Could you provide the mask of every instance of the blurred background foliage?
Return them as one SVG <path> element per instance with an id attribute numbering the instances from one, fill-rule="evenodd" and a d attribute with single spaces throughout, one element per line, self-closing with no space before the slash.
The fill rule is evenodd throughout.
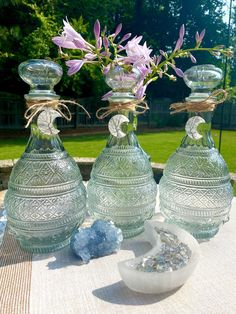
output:
<path id="1" fill-rule="evenodd" d="M 143 35 L 144 39 L 152 49 L 154 53 L 158 53 L 159 49 L 167 50 L 172 48 L 178 36 L 179 27 L 184 23 L 187 30 L 185 46 L 194 45 L 196 31 L 207 30 L 203 45 L 207 47 L 219 44 L 227 44 L 227 24 L 223 18 L 225 10 L 224 1 L 220 0 L 107 0 L 100 1 L 94 0 L 38 0 L 34 1 L 28 0 L 0 0 L 0 77 L 1 81 L 0 92 L 19 94 L 28 90 L 27 86 L 19 78 L 17 72 L 18 64 L 30 58 L 47 58 L 56 59 L 58 55 L 57 48 L 50 39 L 60 33 L 63 25 L 62 20 L 67 17 L 70 23 L 87 39 L 93 39 L 93 25 L 96 19 L 100 20 L 102 27 L 106 26 L 112 32 L 117 24 L 122 23 L 123 27 L 121 35 L 130 31 L 134 35 Z M 59 93 L 65 96 L 82 97 L 100 97 L 108 90 L 98 69 L 84 66 L 78 74 L 71 77 L 65 75 L 57 88 Z M 187 90 L 182 81 L 178 80 L 175 84 L 164 79 L 149 87 L 148 94 L 154 97 L 168 97 L 178 99 L 185 97 Z M 217 59 L 206 53 L 199 53 L 195 55 L 199 63 L 213 63 L 224 69 L 224 60 Z M 235 57 L 229 63 L 227 79 L 227 86 L 236 85 Z M 235 44 L 236 14 L 234 13 L 231 35 L 231 43 Z M 178 60 L 178 65 L 184 70 L 192 65 L 189 60 Z"/>

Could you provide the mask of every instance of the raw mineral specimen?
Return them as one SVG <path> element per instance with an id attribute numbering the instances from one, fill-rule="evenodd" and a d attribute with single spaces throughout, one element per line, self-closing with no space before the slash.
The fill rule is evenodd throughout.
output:
<path id="1" fill-rule="evenodd" d="M 72 235 L 70 244 L 72 251 L 85 263 L 89 263 L 90 259 L 107 255 L 114 253 L 112 252 L 117 252 L 120 248 L 121 243 L 123 239 L 122 232 L 119 228 L 115 227 L 114 223 L 102 220 L 96 220 L 90 228 L 80 228 Z"/>
<path id="2" fill-rule="evenodd" d="M 7 224 L 6 211 L 4 210 L 5 211 L 0 211 L 0 245 L 1 245 L 3 238 L 5 230 L 6 224 Z"/>
<path id="3" fill-rule="evenodd" d="M 166 230 L 162 229 L 154 228 L 160 237 L 161 243 L 161 248 L 159 252 L 154 256 L 147 256 L 143 257 L 142 261 L 137 265 L 137 270 L 148 272 L 159 272 L 174 271 L 183 267 L 187 264 L 191 256 L 191 251 L 187 245 L 179 241 L 178 237 L 172 233 Z"/>

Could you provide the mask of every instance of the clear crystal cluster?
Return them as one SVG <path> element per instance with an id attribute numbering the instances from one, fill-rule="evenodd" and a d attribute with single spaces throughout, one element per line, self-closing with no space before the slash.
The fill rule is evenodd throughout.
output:
<path id="1" fill-rule="evenodd" d="M 176 235 L 166 230 L 162 229 L 154 228 L 160 237 L 161 243 L 161 249 L 156 255 L 143 257 L 142 261 L 137 265 L 137 270 L 148 272 L 171 272 L 179 269 L 183 267 L 188 263 L 191 256 L 191 251 L 188 246 L 180 241 Z"/>
<path id="2" fill-rule="evenodd" d="M 0 245 L 1 245 L 3 238 L 5 230 L 5 229 L 7 222 L 6 211 L 4 210 L 5 211 L 0 211 Z"/>
<path id="3" fill-rule="evenodd" d="M 72 235 L 70 244 L 72 251 L 85 263 L 87 263 L 91 260 L 89 259 L 108 255 L 118 251 L 123 240 L 122 231 L 118 228 L 116 228 L 113 222 L 106 221 L 102 220 L 96 220 L 91 227 L 87 228 L 81 228 Z"/>

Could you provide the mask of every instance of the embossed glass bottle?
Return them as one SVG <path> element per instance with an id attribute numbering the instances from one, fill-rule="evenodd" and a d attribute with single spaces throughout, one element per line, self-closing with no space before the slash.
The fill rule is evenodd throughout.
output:
<path id="1" fill-rule="evenodd" d="M 43 253 L 57 250 L 65 246 L 69 243 L 70 237 L 75 228 L 83 222 L 85 216 L 86 200 L 86 193 L 78 166 L 65 150 L 59 137 L 54 121 L 55 117 L 59 116 L 58 112 L 45 105 L 34 117 L 31 123 L 31 135 L 24 153 L 15 165 L 12 171 L 9 182 L 8 189 L 5 199 L 5 207 L 7 211 L 8 226 L 14 235 L 19 241 L 22 248 L 35 253 Z M 25 96 L 27 102 L 32 101 L 35 103 L 59 99 L 53 90 L 54 85 L 58 83 L 62 75 L 62 70 L 60 66 L 53 62 L 42 60 L 30 60 L 19 65 L 19 73 L 21 78 L 31 86 L 29 94 Z"/>
<path id="2" fill-rule="evenodd" d="M 88 208 L 90 212 L 94 217 L 113 221 L 115 225 L 121 228 L 125 238 L 133 237 L 143 231 L 144 225 L 144 221 L 152 217 L 155 209 L 157 184 L 154 180 L 151 166 L 147 155 L 142 149 L 139 144 L 136 136 L 133 131 L 136 127 L 136 118 L 131 110 L 120 109 L 118 113 L 111 118 L 108 125 L 111 133 L 106 146 L 96 160 L 93 167 L 87 189 L 88 197 Z M 109 101 L 113 103 L 120 103 L 133 101 L 134 97 L 131 91 L 138 82 L 140 73 L 134 72 L 127 75 L 121 68 L 117 67 L 109 72 L 106 78 L 106 82 L 113 90 L 113 95 Z"/>
<path id="3" fill-rule="evenodd" d="M 212 112 L 191 112 L 185 128 L 187 133 L 177 151 L 169 158 L 162 178 L 160 182 L 160 207 L 162 212 L 168 221 L 179 225 L 187 230 L 197 238 L 202 239 L 212 238 L 218 231 L 221 224 L 229 219 L 229 212 L 233 195 L 228 168 L 223 158 L 215 147 L 211 134 L 211 126 Z M 187 85 L 192 91 L 191 95 L 186 100 L 191 102 L 202 101 L 208 97 L 212 89 L 218 85 L 222 78 L 222 71 L 218 68 L 212 65 L 202 65 L 192 67 L 184 73 L 184 80 Z"/>

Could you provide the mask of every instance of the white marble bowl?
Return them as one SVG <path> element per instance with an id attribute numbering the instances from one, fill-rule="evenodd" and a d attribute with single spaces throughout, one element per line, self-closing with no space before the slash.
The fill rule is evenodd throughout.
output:
<path id="1" fill-rule="evenodd" d="M 183 285 L 193 272 L 199 260 L 200 252 L 199 244 L 194 237 L 184 230 L 174 225 L 162 222 L 149 220 L 145 222 L 145 231 L 144 231 L 146 239 L 151 244 L 153 248 L 148 252 L 143 255 L 136 258 L 124 261 L 118 263 L 118 268 L 121 276 L 124 282 L 130 289 L 140 293 L 151 294 L 159 294 L 173 290 Z M 167 271 L 162 273 L 156 272 L 144 272 L 136 269 L 137 265 L 141 262 L 144 256 L 151 256 L 157 253 L 160 247 L 160 243 L 155 227 L 167 230 L 176 235 L 180 241 L 188 245 L 191 251 L 191 256 L 186 266 L 171 272 Z"/>

